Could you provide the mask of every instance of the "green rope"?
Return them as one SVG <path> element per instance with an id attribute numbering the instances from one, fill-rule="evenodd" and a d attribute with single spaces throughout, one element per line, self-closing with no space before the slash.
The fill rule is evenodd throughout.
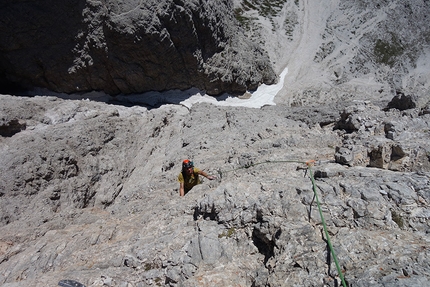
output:
<path id="1" fill-rule="evenodd" d="M 317 194 L 315 180 L 312 171 L 310 162 L 306 162 L 294 160 L 282 160 L 280 161 L 268 161 L 252 164 L 247 165 L 242 167 L 226 171 L 224 173 L 230 172 L 242 169 L 247 169 L 254 166 L 262 164 L 271 163 L 296 163 L 305 164 L 308 166 L 309 174 L 312 183 L 313 189 L 319 212 L 323 226 L 324 231 L 328 245 L 334 261 L 340 278 L 342 283 L 343 287 L 347 287 L 345 280 L 334 250 L 329 236 L 328 231 Z M 221 177 L 222 179 L 222 170 L 217 170 Z"/>
<path id="2" fill-rule="evenodd" d="M 347 287 L 345 280 L 335 253 L 328 233 L 327 227 L 325 222 L 320 204 L 316 190 L 316 186 L 311 167 L 312 166 L 308 165 L 309 172 L 313 187 L 313 191 L 315 196 L 319 212 L 323 226 L 323 227 L 327 241 L 329 247 L 338 272 L 340 278 L 343 286 Z"/>

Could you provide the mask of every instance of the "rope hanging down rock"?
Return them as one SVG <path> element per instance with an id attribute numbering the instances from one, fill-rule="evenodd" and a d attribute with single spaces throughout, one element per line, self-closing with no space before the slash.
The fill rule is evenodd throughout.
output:
<path id="1" fill-rule="evenodd" d="M 316 189 L 316 185 L 312 170 L 312 168 L 315 164 L 315 160 L 310 160 L 305 162 L 296 160 L 283 160 L 279 161 L 268 161 L 252 164 L 246 165 L 242 167 L 230 170 L 224 171 L 218 169 L 218 174 L 222 180 L 223 174 L 234 171 L 243 169 L 247 169 L 261 164 L 278 163 L 295 163 L 304 164 L 308 167 L 304 170 L 309 171 L 309 176 L 312 183 L 312 187 L 321 219 L 327 243 L 336 266 L 339 277 L 342 283 L 343 287 L 348 287 L 345 280 L 341 269 L 336 255 L 332 245 L 326 224 L 322 211 Z"/>
<path id="2" fill-rule="evenodd" d="M 323 226 L 324 231 L 328 245 L 337 269 L 339 277 L 340 277 L 343 287 L 347 287 L 345 280 L 334 250 L 330 239 L 328 231 L 322 211 L 318 197 L 316 190 L 316 186 L 314 178 L 312 171 L 312 167 L 315 162 L 316 161 L 307 161 L 306 164 L 308 166 L 309 174 L 312 183 L 313 189 L 319 212 Z"/>

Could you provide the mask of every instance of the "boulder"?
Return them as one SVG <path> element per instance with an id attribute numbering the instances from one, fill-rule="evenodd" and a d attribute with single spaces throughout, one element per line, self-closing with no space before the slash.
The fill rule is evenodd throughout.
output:
<path id="1" fill-rule="evenodd" d="M 399 110 L 402 111 L 416 108 L 421 109 L 424 111 L 421 113 L 425 113 L 426 107 L 427 106 L 430 99 L 430 95 L 426 94 L 420 96 L 414 95 L 409 95 L 404 93 L 400 91 L 396 91 L 396 94 L 387 105 L 387 109 L 391 109 L 394 108 Z"/>

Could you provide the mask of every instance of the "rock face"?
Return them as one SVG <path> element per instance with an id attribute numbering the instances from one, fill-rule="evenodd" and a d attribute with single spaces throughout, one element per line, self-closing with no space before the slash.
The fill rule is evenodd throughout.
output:
<path id="1" fill-rule="evenodd" d="M 428 1 L 346 1 L 235 1 L 236 17 L 248 25 L 250 38 L 264 44 L 277 72 L 288 64 L 285 89 L 276 95 L 277 105 L 255 109 L 198 104 L 191 107 L 155 102 L 152 109 L 129 105 L 109 104 L 84 100 L 65 100 L 48 96 L 28 97 L 0 96 L 0 285 L 6 287 L 29 286 L 56 286 L 60 280 L 76 280 L 88 287 L 105 286 L 137 287 L 150 286 L 190 287 L 201 286 L 341 286 L 339 275 L 329 250 L 311 179 L 311 173 L 332 244 L 348 286 L 430 287 L 430 112 L 428 54 Z M 261 58 L 257 48 L 245 40 L 229 21 L 233 19 L 229 1 L 175 1 L 116 2 L 112 1 L 4 1 L 0 5 L 1 37 L 0 70 L 13 83 L 25 78 L 27 83 L 65 91 L 103 89 L 118 93 L 139 91 L 131 84 L 149 82 L 161 88 L 199 86 L 215 93 L 223 89 L 240 90 L 265 78 L 266 61 Z M 184 158 L 193 160 L 196 166 L 217 177 L 193 188 L 185 197 L 179 197 L 177 178 Z M 130 60 L 143 56 L 145 65 Z M 260 22 L 262 29 L 254 30 L 253 21 Z M 305 162 L 310 160 L 316 163 L 309 169 Z M 47 13 L 51 18 L 32 18 Z M 67 18 L 69 25 L 57 25 Z M 5 23 L 15 24 L 5 30 Z M 172 64 L 182 62 L 182 69 Z"/>
<path id="2" fill-rule="evenodd" d="M 271 84 L 276 78 L 267 55 L 263 50 L 243 35 L 236 22 L 230 1 L 174 1 L 170 0 L 156 1 L 94 1 L 76 0 L 59 2 L 46 0 L 42 1 L 8 1 L 2 1 L 0 13 L 0 74 L 2 87 L 17 85 L 22 88 L 43 87 L 55 92 L 76 93 L 97 90 L 113 95 L 118 94 L 140 93 L 153 90 L 158 91 L 196 87 L 214 95 L 224 92 L 239 93 L 254 89 L 261 83 Z"/>
<path id="3" fill-rule="evenodd" d="M 372 1 L 366 0 L 341 0 L 316 2 L 308 1 L 242 1 L 236 0 L 235 5 L 241 23 L 256 41 L 262 41 L 278 74 L 287 65 L 289 70 L 286 80 L 285 97 L 277 97 L 277 102 L 297 106 L 323 103 L 335 95 L 348 101 L 352 99 L 380 98 L 386 100 L 391 99 L 396 90 L 408 95 L 428 98 L 430 71 L 428 64 L 430 60 L 430 28 L 428 24 L 430 11 L 429 1 L 403 0 Z"/>
<path id="4" fill-rule="evenodd" d="M 340 102 L 318 108 L 269 106 L 259 109 L 221 107 L 205 104 L 195 105 L 189 110 L 183 106 L 169 105 L 150 110 L 142 107 L 125 107 L 87 101 L 74 101 L 48 97 L 24 98 L 0 95 L 2 124 L 5 131 L 0 138 L 0 284 L 5 287 L 26 286 L 54 286 L 62 279 L 74 280 L 90 286 L 340 286 L 333 259 L 329 256 L 305 160 L 314 159 L 316 163 L 312 170 L 315 177 L 318 195 L 334 248 L 349 286 L 427 286 L 430 282 L 430 244 L 428 234 L 430 230 L 430 174 L 428 133 L 430 117 L 419 109 L 400 110 L 376 106 L 369 102 Z M 191 158 L 197 166 L 216 176 L 214 181 L 205 180 L 182 198 L 178 196 L 177 177 L 183 158 Z"/>

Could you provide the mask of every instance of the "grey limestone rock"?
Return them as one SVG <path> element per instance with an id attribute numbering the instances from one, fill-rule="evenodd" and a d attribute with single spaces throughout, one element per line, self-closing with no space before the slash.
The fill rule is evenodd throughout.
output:
<path id="1" fill-rule="evenodd" d="M 329 1 L 277 1 L 271 10 L 255 1 L 234 1 L 235 5 L 245 3 L 249 10 L 234 10 L 236 16 L 256 16 L 252 21 L 267 20 L 262 38 L 272 60 L 279 69 L 290 65 L 284 88 L 276 97 L 277 105 L 255 109 L 198 103 L 189 107 L 173 104 L 160 105 L 157 99 L 151 108 L 133 105 L 132 101 L 107 103 L 42 96 L 28 97 L 0 96 L 0 285 L 7 287 L 26 286 L 56 286 L 60 280 L 75 280 L 88 287 L 105 286 L 141 287 L 146 286 L 192 287 L 199 286 L 341 286 L 338 271 L 328 247 L 322 214 L 339 264 L 349 286 L 427 286 L 430 278 L 430 161 L 428 99 L 428 68 L 416 59 L 427 59 L 420 44 L 427 43 L 428 26 L 424 25 L 429 6 L 423 1 L 346 1 L 337 6 Z M 0 57 L 1 68 L 13 64 L 40 81 L 59 88 L 64 76 L 65 89 L 104 87 L 116 92 L 155 80 L 139 78 L 143 66 L 129 64 L 133 58 L 144 55 L 163 89 L 171 81 L 172 86 L 185 86 L 185 79 L 206 86 L 204 79 L 221 78 L 207 84 L 206 89 L 241 89 L 249 78 L 259 79 L 265 73 L 248 75 L 249 69 L 234 70 L 250 63 L 241 58 L 260 53 L 241 38 L 233 26 L 227 29 L 233 12 L 229 1 L 132 1 L 124 2 L 104 1 L 6 1 L 0 5 L 1 25 L 14 22 L 20 30 L 53 33 L 50 38 L 34 32 L 29 40 L 26 33 L 11 35 L 7 29 L 0 29 L 2 53 Z M 205 179 L 184 197 L 179 197 L 177 178 L 184 158 L 192 159 L 196 166 L 217 177 L 212 181 Z M 159 53 L 169 53 L 172 63 L 183 63 L 181 67 L 159 68 L 164 62 Z M 3 15 L 19 7 L 22 23 Z M 42 40 L 31 51 L 20 49 L 35 38 Z M 405 96 L 393 99 L 393 90 L 401 85 Z M 150 54 L 143 46 L 148 40 L 157 54 Z M 54 11 L 59 12 L 51 18 L 31 18 Z M 51 24 L 67 18 L 72 26 Z M 154 93 L 164 98 L 176 92 Z M 192 63 L 203 69 L 193 74 Z M 9 81 L 20 81 L 8 71 Z M 122 45 L 127 53 L 118 52 Z"/>
<path id="2" fill-rule="evenodd" d="M 389 121 L 410 126 L 409 133 L 418 140 L 407 144 L 412 151 L 424 142 L 423 131 L 428 116 L 398 117 L 395 112 L 376 109 L 351 108 L 351 115 L 362 119 L 358 130 L 350 133 L 335 128 L 335 124 L 319 125 L 316 121 L 326 122 L 324 107 L 321 117 L 312 117 L 306 109 L 279 105 L 260 109 L 237 108 L 198 104 L 189 109 L 181 106 L 168 105 L 152 110 L 79 100 L 63 100 L 50 97 L 27 98 L 2 96 L 1 117 L 26 122 L 26 129 L 0 139 L 1 165 L 0 281 L 3 286 L 30 284 L 38 287 L 54 285 L 63 279 L 70 278 L 89 286 L 235 286 L 282 286 L 287 282 L 292 285 L 339 285 L 336 268 L 327 255 L 327 248 L 309 174 L 305 161 L 310 158 L 317 159 L 313 168 L 318 195 L 334 248 L 349 283 L 356 285 L 419 284 L 428 282 L 429 265 L 428 258 L 429 206 L 430 199 L 428 168 L 425 164 L 416 171 L 336 162 L 336 147 L 345 142 L 352 146 L 370 147 L 381 139 L 388 140 L 392 146 L 405 146 L 403 136 L 386 139 L 384 131 L 373 127 Z M 197 166 L 218 177 L 215 181 L 204 180 L 183 198 L 178 196 L 177 176 L 184 157 L 192 158 Z M 411 155 L 411 167 L 425 162 Z"/>

